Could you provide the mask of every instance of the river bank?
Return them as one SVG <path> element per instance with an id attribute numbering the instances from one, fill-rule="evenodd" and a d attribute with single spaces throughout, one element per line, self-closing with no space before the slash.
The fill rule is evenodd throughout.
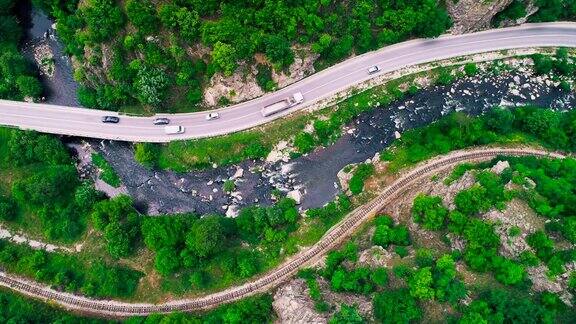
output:
<path id="1" fill-rule="evenodd" d="M 260 161 L 246 161 L 237 165 L 184 173 L 161 170 L 150 170 L 137 163 L 134 158 L 133 146 L 127 143 L 94 140 L 72 139 L 75 145 L 85 141 L 94 149 L 102 153 L 119 175 L 126 191 L 133 197 L 139 210 L 143 213 L 152 214 L 195 212 L 202 214 L 219 213 L 235 216 L 240 207 L 252 204 L 273 204 L 273 193 L 283 192 L 298 200 L 302 209 L 319 207 L 332 200 L 341 190 L 337 174 L 346 165 L 367 161 L 388 146 L 406 130 L 426 125 L 453 111 L 461 111 L 476 116 L 495 106 L 534 105 L 562 110 L 572 106 L 576 103 L 573 93 L 559 87 L 559 83 L 547 77 L 533 75 L 529 60 L 512 60 L 516 65 L 494 74 L 491 63 L 481 64 L 481 72 L 475 76 L 460 78 L 454 84 L 446 86 L 430 86 L 391 104 L 362 114 L 344 129 L 342 137 L 334 144 L 298 158 L 271 163 Z M 19 3 L 18 11 L 24 27 L 27 31 L 21 49 L 30 60 L 37 63 L 46 89 L 45 103 L 75 106 L 79 105 L 76 93 L 78 85 L 74 80 L 71 62 L 57 36 L 51 19 L 27 1 Z M 36 56 L 40 47 L 52 54 L 50 61 L 53 71 L 46 73 Z M 234 190 L 225 193 L 223 185 L 234 181 Z"/>
<path id="2" fill-rule="evenodd" d="M 54 21 L 39 9 L 32 7 L 30 1 L 19 1 L 16 8 L 17 14 L 25 33 L 20 45 L 22 53 L 37 67 L 40 76 L 40 80 L 44 86 L 44 103 L 76 107 L 80 106 L 77 96 L 78 85 L 74 79 L 71 59 L 65 53 L 64 45 L 59 41 Z"/>
<path id="3" fill-rule="evenodd" d="M 566 110 L 576 104 L 574 93 L 563 89 L 548 76 L 539 76 L 534 74 L 528 60 L 512 60 L 513 65 L 496 74 L 492 70 L 491 63 L 482 64 L 482 72 L 475 76 L 461 78 L 449 86 L 429 86 L 386 107 L 380 107 L 361 115 L 344 129 L 344 135 L 333 145 L 318 149 L 307 155 L 287 161 L 268 163 L 260 161 L 247 161 L 238 165 L 184 173 L 169 171 L 148 170 L 134 161 L 132 145 L 113 142 L 93 142 L 118 172 L 131 196 L 135 198 L 140 210 L 153 214 L 195 211 L 199 213 L 226 213 L 230 209 L 237 211 L 239 207 L 255 203 L 267 205 L 273 202 L 272 193 L 277 190 L 301 194 L 301 209 L 319 207 L 332 200 L 342 191 L 336 174 L 348 164 L 364 162 L 388 146 L 404 131 L 432 123 L 450 112 L 461 111 L 471 115 L 479 115 L 496 106 L 515 106 L 532 105 L 552 108 L 556 110 Z M 230 178 L 236 182 L 236 189 L 232 195 L 222 192 L 223 183 Z M 233 176 L 241 169 L 242 177 Z"/>

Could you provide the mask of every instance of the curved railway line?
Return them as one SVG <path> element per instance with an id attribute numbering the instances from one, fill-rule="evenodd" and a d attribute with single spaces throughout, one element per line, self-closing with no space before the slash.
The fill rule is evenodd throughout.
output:
<path id="1" fill-rule="evenodd" d="M 278 267 L 247 283 L 205 296 L 171 301 L 161 304 L 132 303 L 107 300 L 97 300 L 58 291 L 35 282 L 0 271 L 0 285 L 7 287 L 20 293 L 58 305 L 73 311 L 107 317 L 123 317 L 180 311 L 184 312 L 211 308 L 262 292 L 277 286 L 292 276 L 296 271 L 304 266 L 312 265 L 330 250 L 336 247 L 351 235 L 354 231 L 377 213 L 395 196 L 416 180 L 435 172 L 448 168 L 462 162 L 474 162 L 492 159 L 498 155 L 517 156 L 530 156 L 563 158 L 563 155 L 530 148 L 488 148 L 454 152 L 444 157 L 431 159 L 417 166 L 396 180 L 382 191 L 379 196 L 368 203 L 354 210 L 325 234 L 317 243 L 287 260 Z"/>

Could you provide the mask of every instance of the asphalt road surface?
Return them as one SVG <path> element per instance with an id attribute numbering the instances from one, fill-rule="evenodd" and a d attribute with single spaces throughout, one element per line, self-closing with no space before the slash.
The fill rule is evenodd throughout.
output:
<path id="1" fill-rule="evenodd" d="M 154 117 L 136 117 L 121 115 L 119 124 L 102 124 L 101 117 L 105 115 L 118 115 L 117 113 L 84 108 L 57 106 L 0 100 L 0 124 L 49 133 L 95 138 L 142 142 L 160 142 L 216 136 L 247 129 L 286 115 L 378 75 L 369 75 L 367 70 L 370 66 L 378 65 L 381 73 L 391 72 L 409 66 L 471 54 L 501 50 L 535 47 L 557 46 L 576 47 L 576 23 L 548 23 L 544 24 L 528 24 L 518 27 L 492 30 L 456 36 L 444 36 L 434 39 L 414 40 L 390 46 L 352 58 L 275 92 L 253 100 L 217 110 L 221 114 L 219 119 L 206 121 L 206 113 L 160 114 Z M 296 92 L 301 92 L 304 96 L 303 103 L 280 113 L 267 117 L 262 116 L 260 110 L 265 106 L 287 97 Z M 155 117 L 169 117 L 172 125 L 183 125 L 186 129 L 185 134 L 165 135 L 163 126 L 156 126 L 151 123 Z"/>

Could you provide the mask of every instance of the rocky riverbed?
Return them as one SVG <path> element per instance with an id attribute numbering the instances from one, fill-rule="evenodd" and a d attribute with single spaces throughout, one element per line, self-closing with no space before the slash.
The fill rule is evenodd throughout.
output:
<path id="1" fill-rule="evenodd" d="M 485 71 L 473 77 L 465 77 L 448 86 L 432 86 L 385 107 L 381 107 L 363 114 L 345 128 L 343 136 L 333 145 L 318 149 L 311 154 L 288 161 L 270 163 L 259 161 L 247 161 L 238 165 L 185 173 L 166 171 L 148 170 L 134 161 L 132 145 L 115 142 L 90 142 L 94 147 L 101 151 L 118 172 L 128 191 L 135 199 L 142 210 L 152 214 L 194 211 L 201 213 L 220 213 L 234 216 L 240 206 L 256 203 L 267 204 L 273 203 L 272 192 L 278 189 L 300 200 L 302 209 L 319 207 L 332 200 L 341 190 L 337 175 L 346 165 L 366 161 L 389 145 L 406 130 L 429 124 L 453 111 L 462 111 L 477 116 L 496 106 L 535 105 L 563 110 L 573 106 L 576 102 L 573 92 L 561 89 L 558 82 L 547 77 L 534 75 L 527 61 L 512 60 L 512 71 L 496 73 Z M 226 180 L 234 180 L 237 188 L 231 193 L 224 193 L 222 187 Z"/>
<path id="2" fill-rule="evenodd" d="M 79 107 L 77 96 L 77 90 L 78 86 L 73 77 L 73 70 L 71 60 L 65 53 L 64 46 L 58 39 L 55 29 L 54 21 L 41 11 L 31 7 L 30 1 L 19 1 L 17 7 L 18 17 L 26 31 L 21 46 L 23 54 L 35 64 L 39 71 L 40 79 L 44 85 L 45 89 L 44 98 L 43 102 L 51 104 Z"/>
<path id="3" fill-rule="evenodd" d="M 279 190 L 298 200 L 302 209 L 319 207 L 332 200 L 341 190 L 337 173 L 348 164 L 364 162 L 389 145 L 406 130 L 428 124 L 453 111 L 462 111 L 474 115 L 478 115 L 495 106 L 534 105 L 563 110 L 573 106 L 576 101 L 573 92 L 562 90 L 558 83 L 547 77 L 533 75 L 529 61 L 511 60 L 512 69 L 499 69 L 508 72 L 492 73 L 485 71 L 493 64 L 487 63 L 481 66 L 485 69 L 478 76 L 462 78 L 449 86 L 431 86 L 386 107 L 381 107 L 363 114 L 345 128 L 343 136 L 334 144 L 293 160 L 281 159 L 277 162 L 246 161 L 238 165 L 184 173 L 145 169 L 134 160 L 133 147 L 128 143 L 88 140 L 87 144 L 104 155 L 120 176 L 123 183 L 121 190 L 107 190 L 109 195 L 118 192 L 128 192 L 135 200 L 140 211 L 152 214 L 193 212 L 202 213 L 219 213 L 235 216 L 241 206 L 258 203 L 267 205 L 273 203 L 273 192 Z M 27 36 L 23 44 L 23 52 L 37 63 L 43 81 L 47 86 L 46 103 L 77 106 L 76 85 L 69 58 L 64 54 L 63 46 L 58 40 L 52 21 L 40 11 L 32 8 L 28 2 L 24 1 L 19 4 L 20 17 L 27 29 Z M 226 181 L 235 183 L 235 189 L 229 193 L 222 191 Z M 75 145 L 85 140 L 74 139 Z"/>

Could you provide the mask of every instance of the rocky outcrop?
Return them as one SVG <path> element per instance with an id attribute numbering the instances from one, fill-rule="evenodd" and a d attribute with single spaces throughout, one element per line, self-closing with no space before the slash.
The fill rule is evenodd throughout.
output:
<path id="1" fill-rule="evenodd" d="M 349 182 L 351 179 L 354 173 L 356 166 L 355 164 L 351 164 L 342 169 L 337 173 L 337 177 L 340 185 L 341 190 L 349 195 L 351 194 L 349 191 Z"/>
<path id="2" fill-rule="evenodd" d="M 313 323 L 322 324 L 327 323 L 327 319 L 314 310 L 314 305 L 310 298 L 309 298 L 307 285 L 303 279 L 295 279 L 278 289 L 274 295 L 273 308 L 278 316 L 278 323 L 299 323 L 306 324 Z"/>
<path id="3" fill-rule="evenodd" d="M 315 73 L 314 62 L 318 59 L 319 55 L 315 53 L 313 53 L 309 46 L 303 46 L 299 45 L 297 46 L 293 46 L 292 50 L 295 52 L 294 62 L 289 66 L 287 74 L 283 71 L 277 72 L 273 71 L 272 77 L 279 87 L 281 88 L 300 80 L 314 73 Z"/>
<path id="4" fill-rule="evenodd" d="M 288 141 L 280 141 L 275 145 L 266 158 L 266 162 L 271 163 L 275 163 L 281 161 L 288 162 L 290 158 L 290 152 L 292 152 L 294 148 L 290 146 Z"/>
<path id="5" fill-rule="evenodd" d="M 53 77 L 55 72 L 54 55 L 50 46 L 46 41 L 43 41 L 36 45 L 35 44 L 33 51 L 34 59 L 42 74 L 49 78 Z"/>
<path id="6" fill-rule="evenodd" d="M 449 13 L 452 18 L 454 24 L 450 31 L 452 34 L 461 34 L 476 31 L 490 27 L 490 23 L 493 17 L 511 3 L 513 0 L 480 1 L 476 0 L 460 0 L 458 1 L 446 1 L 447 8 Z"/>
<path id="7" fill-rule="evenodd" d="M 254 66 L 250 67 L 245 64 L 241 64 L 234 74 L 230 76 L 226 76 L 219 72 L 217 73 L 211 78 L 210 83 L 204 90 L 204 101 L 209 106 L 214 106 L 218 104 L 221 97 L 223 97 L 233 103 L 249 100 L 260 96 L 264 94 L 264 92 L 257 83 L 256 78 L 257 71 Z"/>
<path id="8" fill-rule="evenodd" d="M 368 249 L 361 251 L 359 257 L 358 264 L 364 266 L 368 266 L 372 268 L 379 267 L 387 267 L 391 266 L 391 262 L 394 257 L 394 255 L 382 247 L 374 245 Z"/>
<path id="9" fill-rule="evenodd" d="M 499 252 L 504 256 L 510 258 L 517 258 L 523 251 L 532 250 L 526 242 L 526 237 L 537 230 L 543 228 L 544 222 L 526 203 L 518 199 L 514 199 L 508 203 L 505 211 L 493 210 L 484 214 L 482 218 L 490 221 L 495 224 L 495 232 L 500 236 L 502 244 Z M 521 229 L 519 235 L 510 235 L 510 229 L 515 228 Z"/>
<path id="10" fill-rule="evenodd" d="M 204 90 L 204 102 L 209 106 L 217 106 L 221 97 L 227 98 L 230 102 L 235 103 L 249 100 L 263 95 L 265 92 L 257 83 L 256 78 L 258 71 L 255 65 L 250 65 L 243 61 L 231 76 L 226 76 L 219 72 L 213 75 L 208 86 Z M 281 88 L 300 80 L 314 73 L 314 62 L 320 56 L 311 52 L 310 47 L 296 46 L 292 48 L 296 55 L 294 61 L 286 70 L 278 71 L 272 70 L 272 80 Z M 262 64 L 269 64 L 263 57 Z M 205 50 L 200 48 L 199 51 Z M 195 50 L 191 49 L 189 52 Z"/>
<path id="11" fill-rule="evenodd" d="M 286 196 L 286 197 L 294 200 L 297 205 L 300 205 L 303 197 L 302 196 L 302 192 L 299 190 L 301 189 L 294 189 L 296 190 L 289 191 Z"/>
<path id="12" fill-rule="evenodd" d="M 510 165 L 508 161 L 499 161 L 489 170 L 492 172 L 499 175 L 506 169 L 510 167 Z"/>
<path id="13" fill-rule="evenodd" d="M 450 209 L 454 209 L 454 198 L 459 192 L 463 190 L 471 187 L 476 181 L 474 176 L 472 172 L 467 171 L 461 178 L 453 182 L 447 186 L 441 181 L 435 182 L 428 191 L 428 194 L 441 197 L 445 206 L 446 206 Z"/>

